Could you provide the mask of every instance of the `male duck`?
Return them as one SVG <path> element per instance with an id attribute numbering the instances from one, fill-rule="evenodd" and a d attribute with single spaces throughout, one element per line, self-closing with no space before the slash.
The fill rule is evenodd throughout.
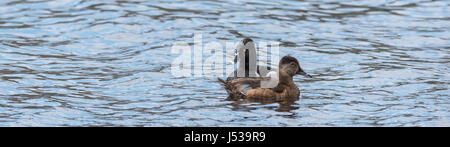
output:
<path id="1" fill-rule="evenodd" d="M 260 66 L 257 65 L 257 55 L 256 51 L 255 44 L 252 39 L 248 38 L 245 38 L 238 43 L 235 49 L 235 56 L 234 61 L 235 65 L 237 62 L 237 70 L 236 70 L 232 73 L 230 73 L 228 79 L 227 77 L 227 81 L 242 77 L 255 77 L 266 76 L 271 69 L 270 67 Z M 263 68 L 268 69 L 266 70 L 262 70 Z"/>
<path id="2" fill-rule="evenodd" d="M 294 83 L 293 78 L 294 75 L 299 74 L 307 77 L 312 78 L 312 76 L 303 71 L 299 64 L 298 60 L 296 58 L 289 56 L 284 56 L 279 63 L 279 72 L 270 72 L 268 77 L 259 77 L 237 78 L 227 81 L 218 78 L 219 81 L 223 83 L 226 90 L 232 99 L 259 99 L 263 100 L 272 99 L 277 101 L 281 101 L 285 100 L 289 98 L 294 98 L 298 99 L 300 95 L 300 91 L 296 84 Z M 266 84 L 268 83 L 273 83 L 273 81 L 279 81 L 272 87 L 269 86 L 273 84 Z M 277 78 L 273 74 L 278 74 Z"/>

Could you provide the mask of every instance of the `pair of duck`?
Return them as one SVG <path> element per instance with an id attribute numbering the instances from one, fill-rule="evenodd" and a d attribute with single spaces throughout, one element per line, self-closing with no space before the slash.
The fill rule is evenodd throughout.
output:
<path id="1" fill-rule="evenodd" d="M 297 59 L 291 56 L 284 56 L 279 62 L 278 71 L 274 70 L 269 67 L 258 66 L 256 62 L 256 52 L 255 45 L 252 39 L 247 38 L 237 43 L 236 52 L 234 63 L 238 63 L 238 69 L 225 80 L 218 78 L 219 81 L 223 84 L 225 89 L 229 95 L 229 98 L 234 99 L 272 100 L 281 101 L 288 99 L 298 99 L 300 95 L 300 90 L 294 82 L 292 77 L 296 75 L 302 75 L 311 78 L 313 77 L 302 70 Z M 268 71 L 262 70 L 263 68 L 268 69 Z"/>

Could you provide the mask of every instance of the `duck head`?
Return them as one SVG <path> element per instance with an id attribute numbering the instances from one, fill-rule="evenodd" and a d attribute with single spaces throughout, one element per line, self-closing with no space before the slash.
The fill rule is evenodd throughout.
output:
<path id="1" fill-rule="evenodd" d="M 256 73 L 257 63 L 256 51 L 255 44 L 252 39 L 248 38 L 245 38 L 238 43 L 235 50 L 235 55 L 234 64 L 238 63 L 238 73 L 245 73 L 245 77 L 256 76 L 258 75 L 252 75 Z"/>
<path id="2" fill-rule="evenodd" d="M 252 39 L 248 38 L 246 38 L 242 40 L 236 45 L 235 52 L 234 64 L 238 62 L 239 55 L 247 55 L 244 57 L 248 57 L 249 53 L 254 51 L 255 52 L 256 52 L 255 47 L 255 45 Z"/>
<path id="3" fill-rule="evenodd" d="M 285 56 L 280 60 L 279 65 L 279 67 L 280 73 L 284 73 L 288 76 L 292 77 L 298 74 L 298 75 L 302 75 L 309 78 L 312 78 L 312 76 L 308 74 L 301 68 L 299 63 L 297 59 L 293 57 L 288 55 L 289 56 Z"/>

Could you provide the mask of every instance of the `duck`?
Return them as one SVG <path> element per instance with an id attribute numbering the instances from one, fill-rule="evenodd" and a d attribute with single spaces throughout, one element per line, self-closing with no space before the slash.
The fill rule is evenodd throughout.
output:
<path id="1" fill-rule="evenodd" d="M 272 70 L 274 70 L 270 67 L 257 65 L 257 55 L 254 41 L 250 38 L 246 38 L 240 41 L 239 41 L 235 48 L 235 51 L 234 64 L 237 64 L 237 68 L 234 72 L 230 73 L 227 79 L 227 81 L 231 81 L 231 80 L 243 77 L 256 77 L 267 76 L 268 73 Z M 262 70 L 263 68 L 268 70 Z"/>
<path id="2" fill-rule="evenodd" d="M 297 85 L 294 83 L 293 78 L 296 75 L 302 75 L 309 78 L 312 78 L 312 76 L 308 74 L 301 68 L 299 63 L 297 59 L 291 56 L 285 56 L 279 61 L 278 70 L 277 72 L 273 71 L 269 72 L 267 76 L 263 77 L 248 77 L 236 78 L 229 81 L 226 81 L 218 77 L 218 79 L 223 85 L 228 94 L 230 99 L 238 100 L 237 99 L 267 100 L 282 101 L 288 99 L 298 99 L 300 96 L 300 91 Z"/>

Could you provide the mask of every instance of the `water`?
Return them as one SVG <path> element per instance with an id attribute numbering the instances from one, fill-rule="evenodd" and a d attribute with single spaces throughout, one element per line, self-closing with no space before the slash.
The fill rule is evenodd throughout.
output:
<path id="1" fill-rule="evenodd" d="M 59 0 L 55 1 L 39 0 L 1 0 L 0 5 L 0 126 L 446 126 L 450 126 L 450 69 L 450 2 L 422 0 L 400 1 L 389 0 L 351 1 L 332 0 L 324 1 L 287 1 L 277 2 L 257 0 L 211 1 L 118 1 Z M 228 101 L 226 92 L 213 76 L 176 78 L 171 74 L 170 65 L 179 54 L 170 53 L 171 46 L 179 40 L 192 44 L 194 33 L 202 34 L 203 42 L 236 42 L 248 36 L 257 42 L 280 41 L 280 54 L 285 55 L 289 54 L 299 59 L 303 68 L 315 78 L 310 79 L 299 76 L 293 78 L 302 91 L 300 100 L 286 103 L 264 102 Z"/>

